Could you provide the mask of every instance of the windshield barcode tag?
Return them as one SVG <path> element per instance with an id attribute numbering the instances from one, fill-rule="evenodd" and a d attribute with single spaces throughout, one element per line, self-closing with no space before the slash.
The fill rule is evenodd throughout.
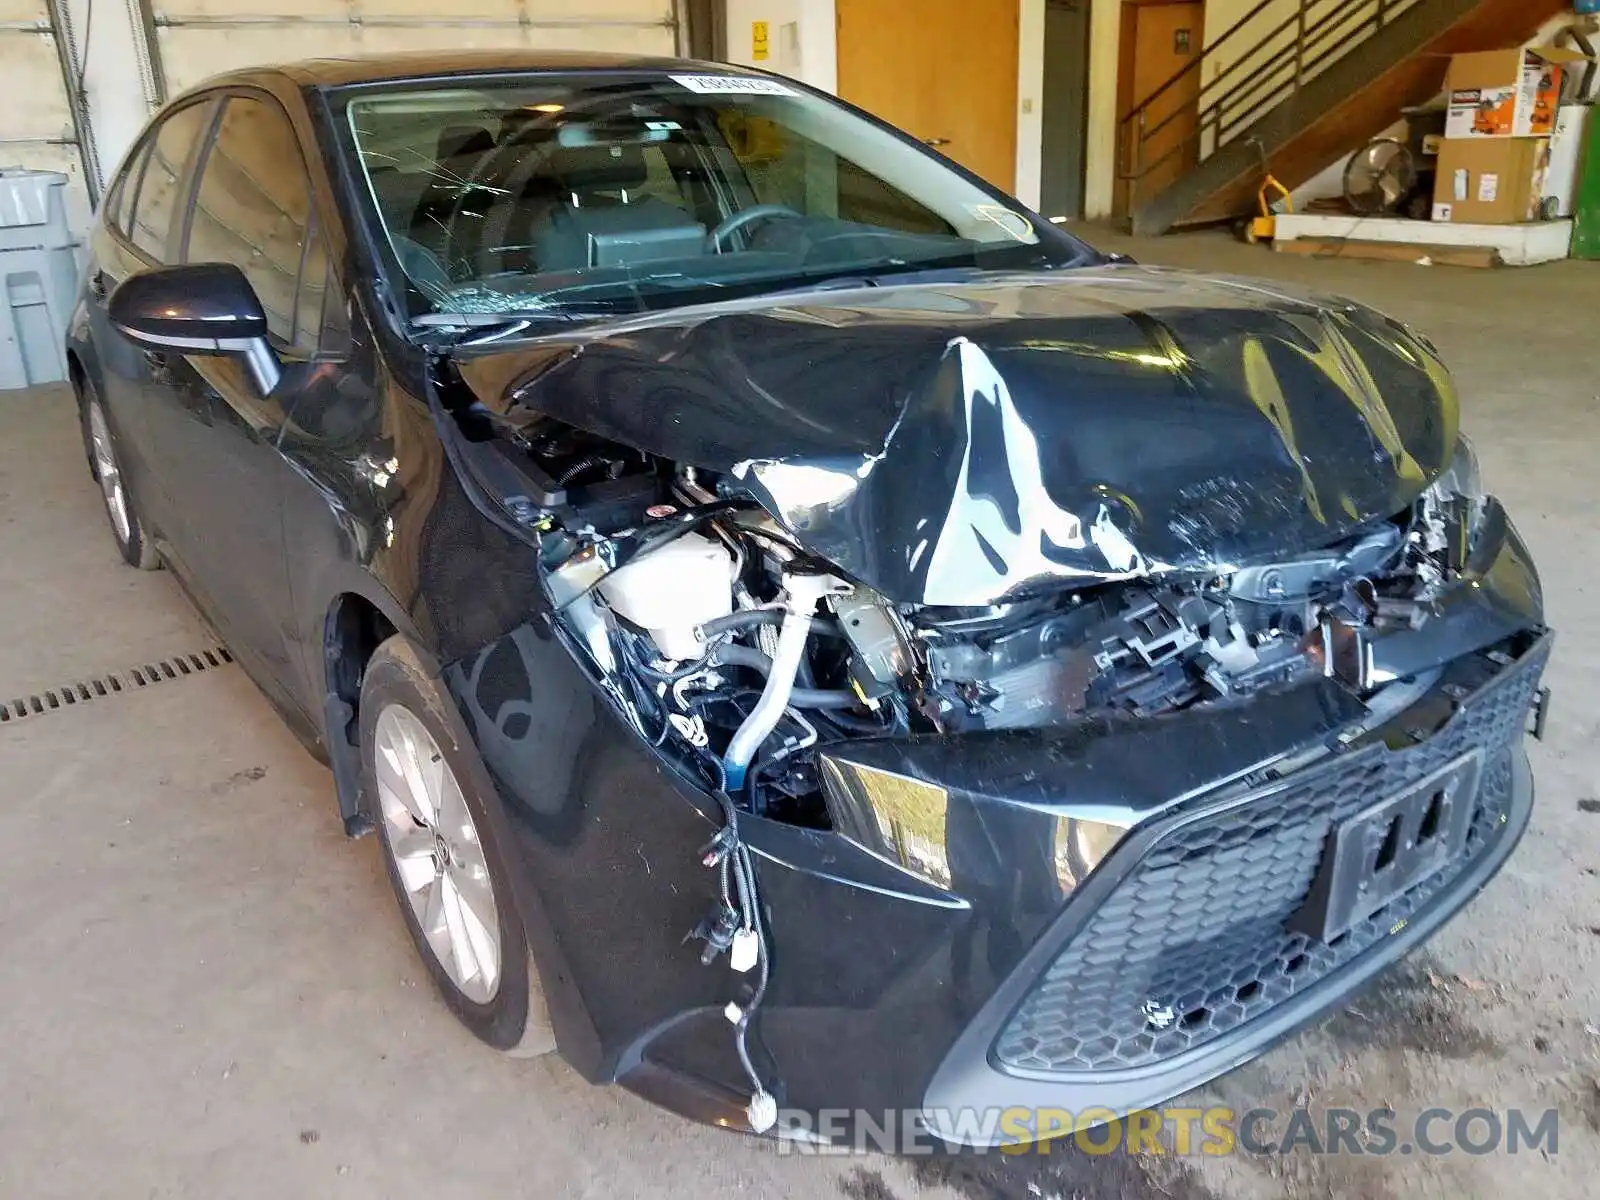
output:
<path id="1" fill-rule="evenodd" d="M 764 78 L 711 75 L 671 75 L 673 80 L 689 90 L 704 94 L 759 94 L 792 96 L 797 94 L 793 89 L 778 81 Z"/>

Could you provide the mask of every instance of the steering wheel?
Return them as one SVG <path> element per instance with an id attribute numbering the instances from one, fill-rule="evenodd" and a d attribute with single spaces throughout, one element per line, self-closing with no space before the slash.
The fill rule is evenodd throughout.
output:
<path id="1" fill-rule="evenodd" d="M 778 217 L 804 219 L 803 215 L 790 207 L 777 203 L 762 203 L 743 209 L 728 216 L 709 232 L 707 245 L 713 251 L 721 254 L 723 241 L 730 235 L 757 221 Z"/>

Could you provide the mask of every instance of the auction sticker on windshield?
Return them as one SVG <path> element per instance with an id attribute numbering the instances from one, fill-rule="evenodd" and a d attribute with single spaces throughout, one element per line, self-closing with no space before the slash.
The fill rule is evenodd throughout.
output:
<path id="1" fill-rule="evenodd" d="M 673 80 L 691 91 L 706 94 L 762 94 L 792 96 L 797 94 L 793 89 L 775 80 L 761 78 L 712 75 L 671 75 Z"/>

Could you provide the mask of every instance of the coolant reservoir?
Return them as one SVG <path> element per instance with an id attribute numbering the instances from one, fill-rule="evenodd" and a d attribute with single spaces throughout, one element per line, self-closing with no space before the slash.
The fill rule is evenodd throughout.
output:
<path id="1" fill-rule="evenodd" d="M 704 650 L 694 629 L 703 622 L 732 613 L 732 553 L 719 541 L 691 532 L 643 555 L 608 575 L 599 585 L 600 592 L 615 611 L 630 622 L 647 630 L 665 658 L 681 660 L 698 658 Z"/>

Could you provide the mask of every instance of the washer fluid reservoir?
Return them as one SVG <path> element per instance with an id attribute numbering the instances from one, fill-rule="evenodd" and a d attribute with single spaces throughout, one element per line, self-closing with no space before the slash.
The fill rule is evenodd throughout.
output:
<path id="1" fill-rule="evenodd" d="M 647 630 L 665 659 L 693 660 L 703 654 L 703 644 L 694 631 L 701 623 L 733 612 L 732 580 L 733 556 L 722 542 L 691 531 L 651 551 L 606 576 L 598 588 L 609 605 L 625 619 Z"/>

